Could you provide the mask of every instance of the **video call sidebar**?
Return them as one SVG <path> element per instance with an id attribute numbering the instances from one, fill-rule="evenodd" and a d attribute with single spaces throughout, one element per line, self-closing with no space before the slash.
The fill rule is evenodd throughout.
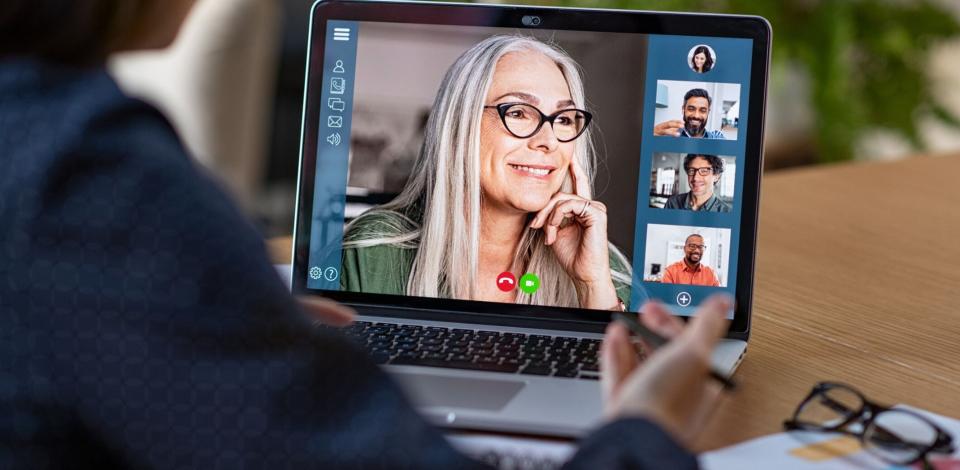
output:
<path id="1" fill-rule="evenodd" d="M 676 313 L 687 316 L 693 315 L 699 303 L 714 293 L 724 291 L 734 295 L 736 291 L 744 172 L 749 103 L 752 44 L 751 39 L 650 35 L 648 57 L 641 150 L 641 159 L 635 232 L 633 279 L 631 301 L 632 309 L 637 310 L 649 298 L 656 298 L 671 306 Z M 645 199 L 649 198 L 654 154 L 660 152 L 735 156 L 739 164 L 735 166 L 735 185 L 732 211 L 723 213 L 651 208 Z M 737 140 L 730 140 L 661 136 L 654 136 L 658 80 L 741 84 L 738 107 L 741 111 L 737 124 Z M 691 235 L 699 228 L 730 229 L 728 256 L 719 258 L 729 260 L 726 267 L 720 266 L 718 270 L 725 273 L 726 287 L 716 287 L 650 282 L 646 281 L 648 230 L 653 225 L 688 227 Z M 692 49 L 699 45 L 708 45 L 714 52 L 715 65 L 707 73 L 698 73 L 691 68 L 689 58 Z M 725 106 L 715 100 L 711 106 Z M 670 259 L 660 267 L 666 269 Z M 687 177 L 682 171 L 680 178 Z"/>
<path id="2" fill-rule="evenodd" d="M 326 36 L 322 75 L 324 80 L 321 95 L 321 107 L 317 140 L 317 151 L 313 208 L 312 212 L 311 243 L 307 284 L 309 289 L 339 290 L 342 252 L 339 248 L 343 235 L 348 167 L 357 51 L 358 22 L 329 20 L 326 25 Z M 317 249 L 313 247 L 336 247 L 336 249 Z"/>

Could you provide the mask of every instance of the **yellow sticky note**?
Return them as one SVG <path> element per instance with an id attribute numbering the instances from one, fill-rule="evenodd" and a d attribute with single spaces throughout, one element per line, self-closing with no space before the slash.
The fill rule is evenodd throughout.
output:
<path id="1" fill-rule="evenodd" d="M 855 438 L 847 436 L 842 436 L 836 438 L 796 448 L 789 451 L 790 455 L 810 461 L 817 462 L 845 456 L 861 451 L 860 442 Z"/>

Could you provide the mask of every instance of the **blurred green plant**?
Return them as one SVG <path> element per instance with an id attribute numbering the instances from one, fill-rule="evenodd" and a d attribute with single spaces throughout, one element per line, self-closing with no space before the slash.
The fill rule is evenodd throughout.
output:
<path id="1" fill-rule="evenodd" d="M 524 3 L 544 5 L 655 10 L 716 12 L 759 15 L 769 19 L 774 31 L 773 52 L 774 70 L 783 70 L 777 65 L 800 64 L 809 75 L 817 158 L 821 162 L 848 160 L 853 157 L 855 141 L 870 129 L 882 128 L 901 132 L 916 148 L 923 148 L 916 116 L 928 114 L 960 130 L 960 120 L 943 107 L 934 93 L 926 69 L 929 50 L 936 44 L 960 34 L 960 25 L 951 13 L 931 0 L 568 0 L 534 1 Z"/>

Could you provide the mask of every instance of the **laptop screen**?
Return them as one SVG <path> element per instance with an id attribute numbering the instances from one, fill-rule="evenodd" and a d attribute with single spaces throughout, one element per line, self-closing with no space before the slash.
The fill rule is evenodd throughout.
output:
<path id="1" fill-rule="evenodd" d="M 691 315 L 699 303 L 714 292 L 736 293 L 744 184 L 745 163 L 753 40 L 742 38 L 331 20 L 311 33 L 324 35 L 321 68 L 313 66 L 309 74 L 321 74 L 308 93 L 320 94 L 314 121 L 316 170 L 313 176 L 311 214 L 300 214 L 309 240 L 304 283 L 309 290 L 361 294 L 366 299 L 428 298 L 594 310 L 638 310 L 647 299 L 660 299 L 680 315 Z"/>

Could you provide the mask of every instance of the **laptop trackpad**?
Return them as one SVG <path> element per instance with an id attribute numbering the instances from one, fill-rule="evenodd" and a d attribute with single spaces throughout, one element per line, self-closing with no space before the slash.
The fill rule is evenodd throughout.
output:
<path id="1" fill-rule="evenodd" d="M 422 407 L 445 407 L 470 408 L 493 411 L 502 409 L 525 386 L 524 382 L 514 381 L 456 377 L 409 373 L 392 373 L 402 387 L 410 396 L 415 405 Z"/>

